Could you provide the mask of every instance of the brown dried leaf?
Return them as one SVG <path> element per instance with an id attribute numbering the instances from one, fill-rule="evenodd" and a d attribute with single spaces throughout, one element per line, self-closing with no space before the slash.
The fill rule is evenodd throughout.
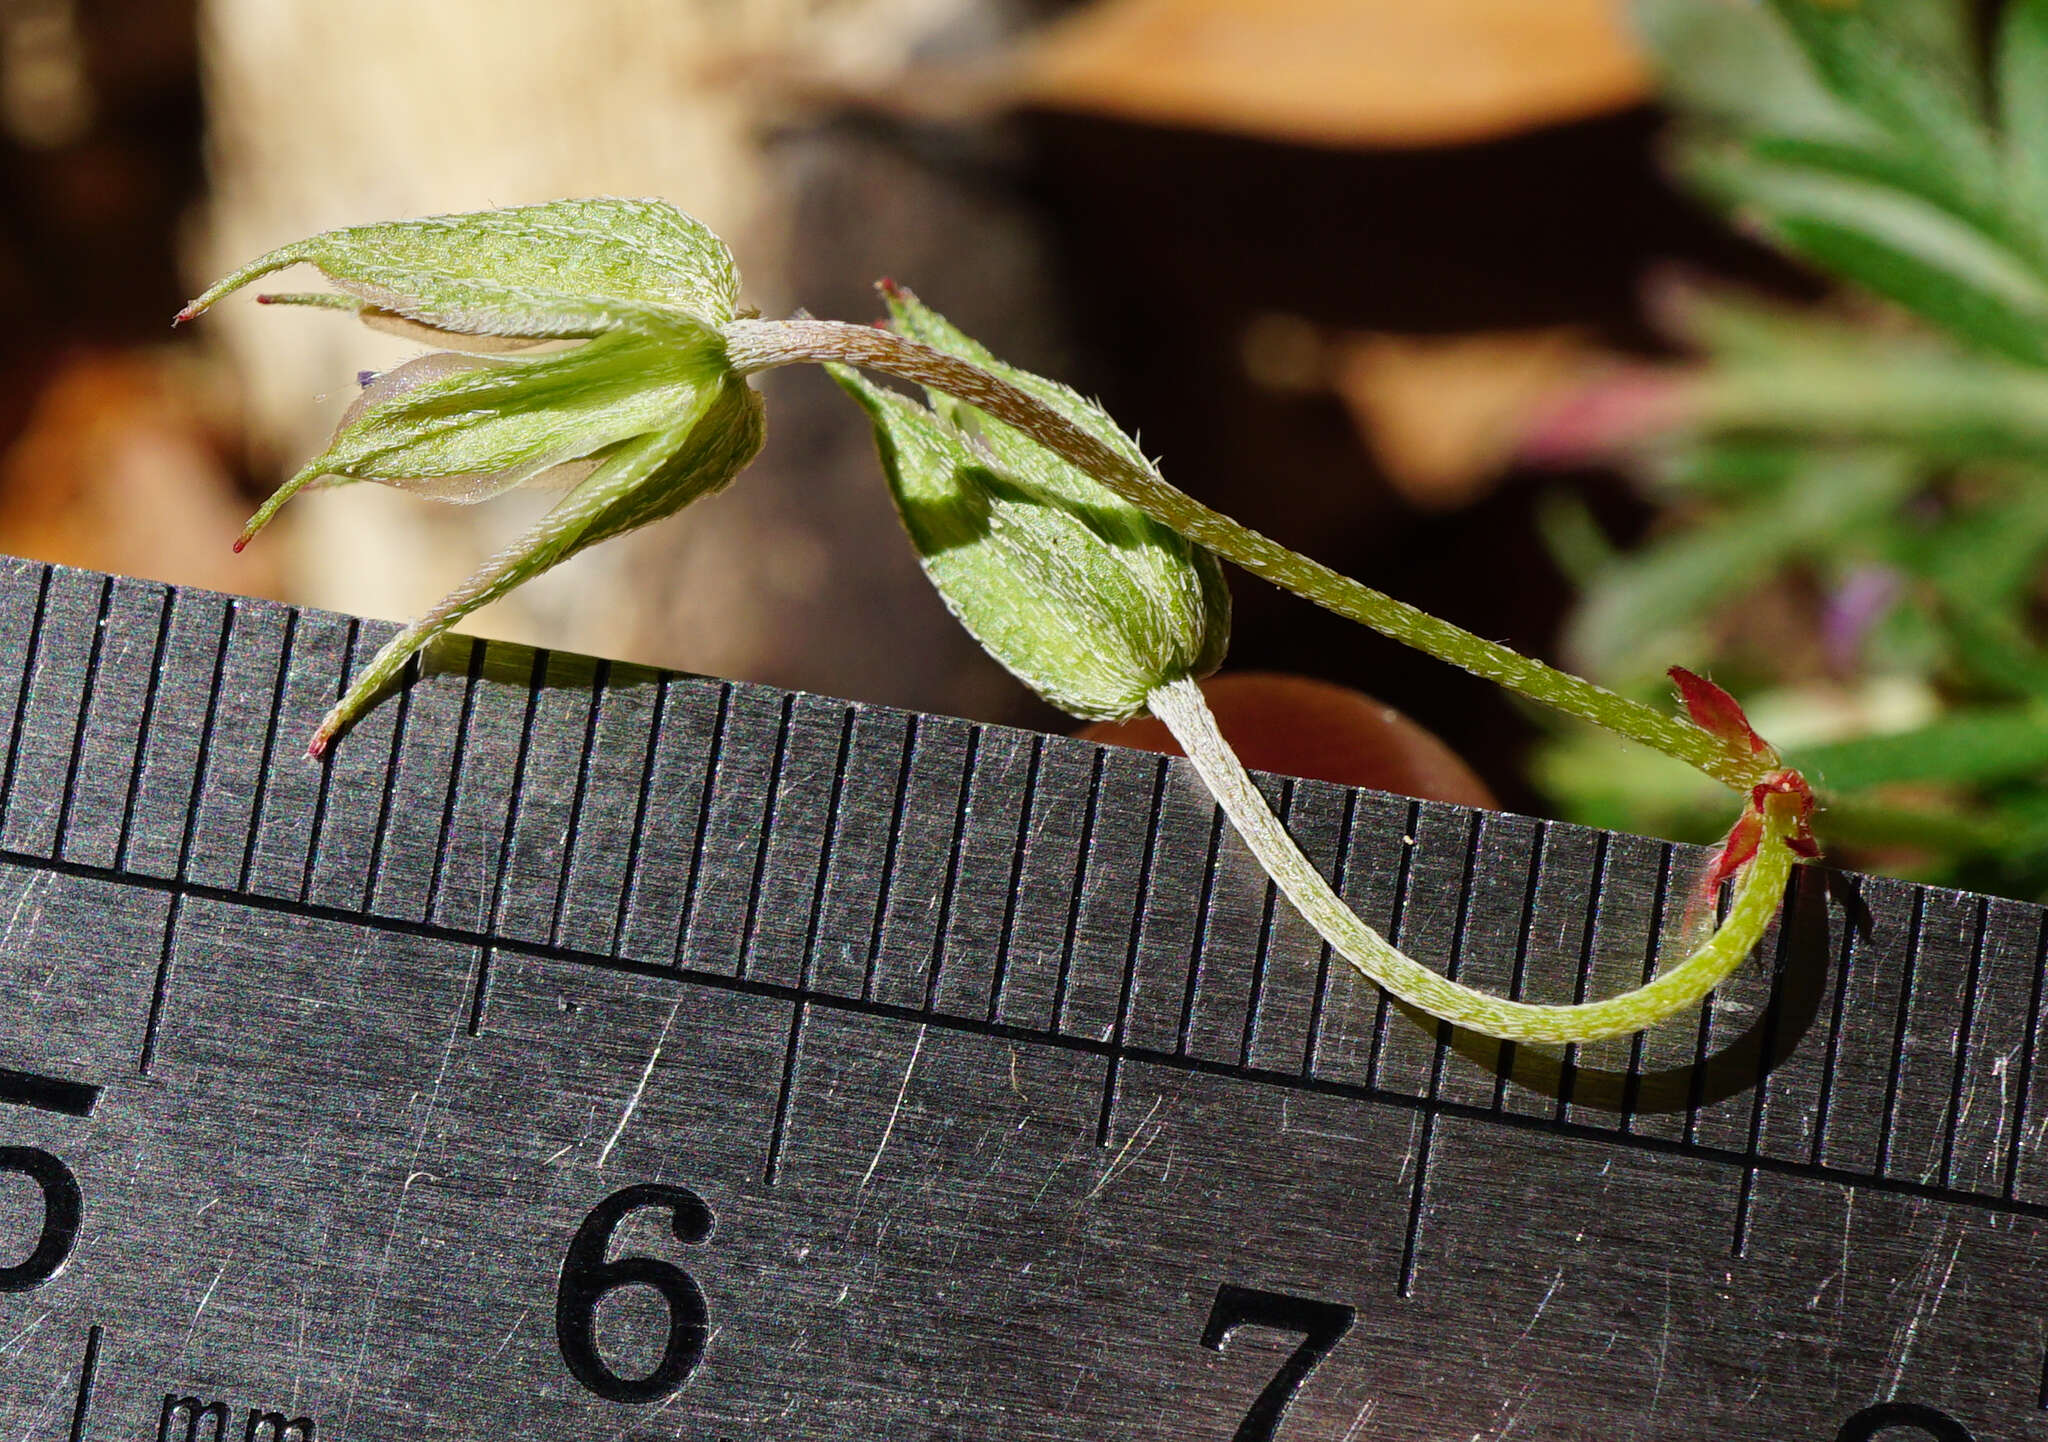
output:
<path id="1" fill-rule="evenodd" d="M 1614 111 L 1644 101 L 1649 89 L 1646 65 L 1613 0 L 1098 0 L 1047 30 L 1019 59 L 1014 96 L 1019 101 L 1163 124 L 1247 132 L 1310 144 L 1342 146 L 1423 146 L 1472 142 Z"/>
<path id="2" fill-rule="evenodd" d="M 1526 432 L 1530 415 L 1598 360 L 1596 353 L 1581 332 L 1560 328 L 1439 338 L 1360 333 L 1333 338 L 1326 347 L 1328 381 L 1350 411 L 1390 484 L 1412 504 L 1430 510 L 1454 509 L 1479 499 L 1506 467 Z"/>

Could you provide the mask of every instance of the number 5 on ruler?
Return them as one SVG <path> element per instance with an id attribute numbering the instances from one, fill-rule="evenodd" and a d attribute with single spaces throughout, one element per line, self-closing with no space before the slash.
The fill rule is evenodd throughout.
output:
<path id="1" fill-rule="evenodd" d="M 1302 1384 L 1352 1325 L 1356 1310 L 1348 1306 L 1229 1284 L 1220 1285 L 1202 1337 L 1203 1345 L 1221 1353 L 1232 1333 L 1242 1326 L 1303 1334 L 1303 1340 L 1256 1399 L 1236 1434 L 1233 1442 L 1272 1442 L 1283 1416 Z"/>

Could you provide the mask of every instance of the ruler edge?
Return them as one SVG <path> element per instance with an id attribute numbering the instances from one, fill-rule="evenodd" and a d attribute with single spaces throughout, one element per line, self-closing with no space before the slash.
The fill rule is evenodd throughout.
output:
<path id="1" fill-rule="evenodd" d="M 1012 726 L 916 712 L 883 703 L 848 700 L 800 690 L 790 690 L 765 683 L 723 678 L 589 656 L 463 634 L 450 637 L 446 644 L 468 646 L 472 673 L 490 665 L 493 654 L 501 661 L 524 662 L 528 673 L 539 678 L 538 658 L 546 655 L 551 665 L 556 662 L 591 668 L 593 681 L 608 667 L 619 666 L 663 684 L 677 680 L 722 687 L 727 695 L 744 694 L 759 698 L 778 698 L 785 706 L 807 698 L 831 707 L 842 708 L 850 728 L 863 715 L 911 725 L 922 719 L 965 728 L 969 734 L 998 733 L 1029 745 L 1066 747 L 1071 755 L 1099 757 L 1116 756 L 1145 758 L 1132 764 L 1158 766 L 1163 774 L 1178 775 L 1185 785 L 1199 786 L 1190 762 L 1064 736 L 1043 734 Z M 246 614 L 280 622 L 290 629 L 300 627 L 338 629 L 358 640 L 351 653 L 361 650 L 364 639 L 374 643 L 397 629 L 395 623 L 369 620 L 319 608 L 303 607 L 265 598 L 245 597 L 196 586 L 185 586 L 150 579 L 118 576 L 84 568 L 26 558 L 7 558 L 3 563 L 12 573 L 7 586 L 33 585 L 43 597 L 67 578 L 70 584 L 101 587 L 103 596 L 111 596 L 117 586 L 136 588 L 153 597 L 161 608 L 166 629 L 174 607 L 181 601 L 200 607 L 218 607 L 223 617 L 222 638 L 230 636 L 235 617 Z M 1487 817 L 1518 822 L 1566 836 L 1593 841 L 1597 846 L 1626 841 L 1664 849 L 1676 858 L 1704 859 L 1708 848 L 1604 830 L 1578 823 L 1525 816 L 1517 813 L 1461 806 L 1453 803 L 1419 800 L 1377 791 L 1311 779 L 1288 778 L 1262 772 L 1256 774 L 1270 786 L 1311 786 L 1351 807 L 1361 798 L 1409 808 L 1410 815 L 1463 824 L 1477 831 Z M 1795 877 L 1795 887 L 1826 887 L 1831 891 L 1839 878 L 1859 893 L 1872 889 L 1889 893 L 1909 903 L 1917 916 L 1931 897 L 1980 908 L 1996 907 L 2010 914 L 2016 911 L 2021 917 L 2031 916 L 2044 942 L 2048 945 L 2048 907 L 2016 899 L 1994 898 L 1957 889 L 1816 867 L 1802 867 Z M 18 667 L 7 668 L 8 679 L 18 678 L 16 693 L 9 702 L 0 702 L 0 706 L 11 704 L 17 725 L 10 735 L 6 764 L 6 812 L 0 812 L 0 825 L 9 821 L 13 808 L 12 783 L 24 734 L 21 728 L 26 719 L 30 693 L 37 676 L 40 659 L 32 646 Z M 1374 1075 L 1362 1083 L 1346 1084 L 1345 1090 L 1360 1089 L 1383 1099 L 1434 1111 L 1440 1103 L 1433 1075 L 1427 1095 L 1414 1097 L 1381 1086 Z M 79 687 L 76 729 L 70 734 L 71 764 L 74 772 L 84 748 L 87 718 L 95 694 L 90 675 Z M 557 948 L 494 930 L 495 921 L 487 918 L 480 926 L 458 930 L 475 931 L 482 944 L 548 950 Z M 1841 1175 L 1836 1166 L 1815 1162 L 1814 1170 L 1837 1176 L 1844 1184 L 1890 1186 L 1898 1180 L 1883 1172 L 1884 1159 L 1880 1159 L 1878 1171 L 1855 1169 L 1856 1175 Z M 2013 1107 L 1999 1109 L 2002 1116 L 2009 1111 L 2015 1141 L 2029 1118 L 2031 1097 L 2024 1070 Z M 2023 1044 L 2029 1064 L 2044 1041 L 2038 985 L 2033 1017 L 2021 1019 L 2028 1033 Z M 1769 1170 L 1771 1158 L 1758 1156 L 1754 1125 L 1749 1144 L 1738 1151 L 1720 1148 L 1699 1148 L 1728 1160 L 1746 1161 L 1753 1170 L 1760 1161 Z M 381 696 L 375 710 L 388 714 L 401 705 L 400 698 L 408 695 L 419 673 L 410 669 L 400 682 Z M 90 869 L 108 871 L 112 880 L 128 877 L 153 884 L 187 885 L 183 873 L 164 879 L 126 866 Z M 339 908 L 374 926 L 392 920 L 392 915 L 375 910 L 375 878 L 371 878 L 371 891 L 362 907 Z M 1778 1071 L 1775 1067 L 1759 1075 L 1760 1085 L 1751 1087 L 1745 1094 L 1753 1120 L 1767 1103 L 1768 1084 Z M 266 722 L 266 759 L 279 742 L 295 739 L 280 736 L 284 714 L 274 700 Z M 1948 1054 L 1956 1092 L 1960 1092 L 1963 1076 L 1968 1067 L 1967 1038 L 1961 1038 Z M 1643 1140 L 1632 1132 L 1636 1114 L 1624 1112 L 1618 1137 L 1613 1126 L 1584 1130 L 1611 1140 Z M 189 819 L 197 817 L 206 783 L 206 767 L 196 762 L 188 804 Z M 262 803 L 259 797 L 250 807 L 248 845 L 253 850 L 262 827 Z M 517 828 L 517 795 L 509 798 L 504 814 L 503 833 L 508 840 Z M 391 784 L 395 786 L 400 750 L 394 745 L 376 768 L 390 773 Z M 1062 1031 L 1063 1016 L 1055 1016 L 1042 1039 L 1056 1043 L 1075 1039 Z M 143 768 L 145 730 L 138 724 L 132 768 L 139 775 Z M 1105 1039 L 1107 1052 L 1120 1055 L 1142 1049 L 1126 1047 L 1120 1034 Z M 53 834 L 48 861 L 62 865 L 63 833 Z M 167 661 L 161 647 L 155 654 L 150 686 L 154 687 Z M 1513 1120 L 1496 1099 L 1493 1106 L 1481 1109 L 1492 1120 Z M 615 934 L 610 955 L 614 960 L 630 964 L 632 959 L 624 955 L 621 936 Z M 562 883 L 565 888 L 574 863 L 573 837 L 562 866 Z M 2009 1203 L 2017 1177 L 2016 1163 L 2009 1167 L 2005 1191 Z M 1960 1199 L 1992 1200 L 1983 1193 L 1956 1187 Z M 1952 1109 L 1943 1125 L 1947 1132 L 1959 1131 L 1962 1125 Z M 1910 992 L 1902 990 L 1899 999 L 1899 1020 L 1903 1026 Z M 334 754 L 319 766 L 319 776 L 330 776 L 336 763 Z M 1260 1072 L 1247 1064 L 1233 1069 L 1249 1079 L 1257 1080 Z M 226 888 L 252 897 L 246 872 L 238 885 Z M 280 658 L 277 675 L 278 694 L 282 695 L 286 666 Z M 1712 1017 L 1712 1002 L 1701 1014 L 1702 1036 Z M 1894 1059 L 1892 1090 L 1897 1091 L 1897 1077 L 1904 1058 Z M 537 696 L 553 688 L 536 683 L 530 686 L 530 695 Z M 286 752 L 284 759 L 287 764 L 306 765 L 309 772 L 314 768 Z M 1944 1194 L 1950 1189 L 1941 1184 L 1928 1188 L 1907 1188 Z M 887 904 L 887 878 L 877 900 L 878 908 Z M 1316 1081 L 1312 1069 L 1298 1073 L 1304 1082 Z M 39 636 L 44 619 L 39 602 L 36 622 Z M 306 860 L 309 881 L 314 854 L 309 848 Z M 1686 1154 L 1696 1154 L 1696 1146 L 1689 1141 L 1683 1144 Z M 1142 914 L 1145 898 L 1140 896 L 1133 905 Z M 33 853 L 18 853 L 31 862 L 41 859 Z M 2032 1204 L 2020 1203 L 2018 1210 L 2033 1211 Z M 2017 1145 L 2000 1144 L 2016 1156 Z M 690 975 L 687 967 L 678 966 L 679 975 Z M 587 693 L 595 697 L 599 690 L 592 684 Z M 348 745 L 348 737 L 343 737 L 336 750 Z M 553 902 L 560 909 L 561 897 L 559 890 Z M 374 721 L 374 713 L 356 728 Z M 566 950 L 577 953 L 586 949 L 573 947 Z M 1132 1056 L 1133 1061 L 1144 1061 L 1144 1056 Z M 1978 941 L 1981 947 L 1983 937 L 1980 927 Z M 658 720 L 653 735 L 659 735 Z M 266 760 L 266 775 L 272 762 Z M 1020 1028 L 1034 1033 L 1038 1028 Z M 650 739 L 649 753 L 655 749 Z M 1701 1055 L 1706 1055 L 1703 1039 Z M 350 669 L 358 662 L 348 661 Z M 2048 1199 L 2039 1205 L 2048 1207 Z M 2037 1078 L 2035 1090 L 2041 1089 Z"/>

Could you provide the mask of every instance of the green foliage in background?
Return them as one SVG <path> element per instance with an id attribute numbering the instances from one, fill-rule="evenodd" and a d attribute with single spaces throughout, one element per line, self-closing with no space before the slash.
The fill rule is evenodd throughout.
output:
<path id="1" fill-rule="evenodd" d="M 1745 694 L 1754 720 L 1822 790 L 1821 838 L 1839 861 L 2027 895 L 2048 896 L 2048 138 L 2048 0 L 1988 8 L 1955 0 L 1637 0 L 1638 26 L 1664 67 L 1674 170 L 1740 227 L 1846 285 L 1840 300 L 1808 312 L 1698 291 L 1665 296 L 1664 318 L 1696 362 L 1622 370 L 1570 401 L 1531 444 L 1553 456 L 1628 455 L 1661 513 L 1646 546 L 1615 557 L 1583 514 L 1561 506 L 1551 514 L 1553 546 L 1586 587 L 1567 640 L 1571 662 L 1621 690 L 1650 694 L 1675 656 Z M 1539 759 L 1539 778 L 1576 817 L 1668 835 L 1711 831 L 1712 792 L 1658 758 L 1622 753 L 1586 733 L 1559 738 Z"/>

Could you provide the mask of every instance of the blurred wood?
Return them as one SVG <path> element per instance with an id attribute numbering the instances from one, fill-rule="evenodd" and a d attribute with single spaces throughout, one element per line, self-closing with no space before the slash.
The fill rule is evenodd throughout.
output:
<path id="1" fill-rule="evenodd" d="M 344 6 L 278 5 L 274 0 L 205 0 L 202 13 L 213 189 L 188 253 L 193 287 L 278 243 L 343 224 L 597 194 L 661 196 L 705 220 L 735 247 L 749 302 L 772 314 L 801 304 L 825 313 L 873 314 L 869 282 L 892 270 L 950 305 L 934 255 L 987 259 L 969 293 L 1028 334 L 1043 262 L 1010 209 L 961 206 L 928 174 L 901 180 L 864 169 L 862 147 L 793 125 L 782 101 L 734 78 L 734 57 L 770 52 L 857 75 L 893 71 L 948 27 L 993 41 L 1023 0 L 605 0 L 570 6 L 551 0 L 356 0 Z M 771 376 L 767 450 L 732 488 L 671 520 L 592 550 L 478 614 L 466 628 L 482 634 L 957 713 L 1013 719 L 1021 694 L 943 611 L 902 538 L 861 417 L 822 375 Z M 517 494 L 474 507 L 439 506 L 363 485 L 297 500 L 247 555 L 282 556 L 294 600 L 393 618 L 417 614 L 532 522 L 547 498 Z M 238 296 L 193 329 L 228 357 L 247 401 L 252 468 L 272 484 L 323 444 L 361 368 L 383 368 L 422 349 L 322 313 L 264 311 Z M 910 241 L 879 261 L 862 240 L 898 233 Z"/>
<path id="2" fill-rule="evenodd" d="M 223 379 L 163 347 L 149 350 L 78 353 L 59 363 L 33 404 L 25 428 L 0 461 L 0 551 L 167 582 L 264 595 L 279 595 L 280 576 L 269 557 L 248 564 L 233 557 L 228 545 L 249 509 L 226 457 L 235 426 Z"/>
<path id="3" fill-rule="evenodd" d="M 1642 102 L 1650 90 L 1645 62 L 1622 23 L 1619 0 L 1098 0 L 1048 30 L 1020 56 L 1010 84 L 1013 99 L 1050 108 L 1103 114 L 1146 123 L 1226 130 L 1324 146 L 1389 147 L 1443 145 L 1481 140 L 1617 111 Z"/>

